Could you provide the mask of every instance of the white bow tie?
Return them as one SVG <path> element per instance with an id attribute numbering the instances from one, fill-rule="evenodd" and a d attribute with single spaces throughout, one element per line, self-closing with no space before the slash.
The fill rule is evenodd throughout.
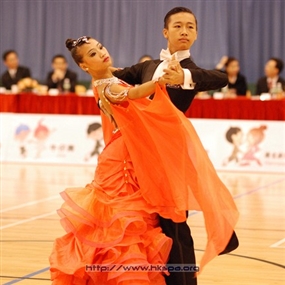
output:
<path id="1" fill-rule="evenodd" d="M 163 50 L 165 49 L 162 49 L 160 55 L 160 60 L 168 60 L 168 61 L 172 60 L 173 57 L 173 55 L 176 60 L 180 61 L 186 58 L 188 58 L 190 57 L 190 53 L 189 50 L 184 50 L 178 51 L 171 55 L 169 49 Z"/>

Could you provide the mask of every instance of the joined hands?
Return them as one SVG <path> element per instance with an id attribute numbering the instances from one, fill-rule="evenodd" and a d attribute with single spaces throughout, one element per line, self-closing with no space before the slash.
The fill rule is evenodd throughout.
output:
<path id="1" fill-rule="evenodd" d="M 173 85 L 180 85 L 184 83 L 184 73 L 179 61 L 176 60 L 174 55 L 172 58 L 170 62 L 169 63 L 167 68 L 163 70 L 164 74 L 162 77 L 164 80 L 166 84 Z"/>

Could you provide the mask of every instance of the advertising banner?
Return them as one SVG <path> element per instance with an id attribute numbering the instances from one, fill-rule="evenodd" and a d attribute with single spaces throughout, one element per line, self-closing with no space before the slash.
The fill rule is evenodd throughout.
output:
<path id="1" fill-rule="evenodd" d="M 53 115 L 33 114 L 22 114 L 0 113 L 1 131 L 0 143 L 1 155 L 0 160 L 4 162 L 43 163 L 76 164 L 89 164 L 96 165 L 98 156 L 104 147 L 100 116 Z M 285 121 L 262 121 L 195 119 L 191 120 L 212 162 L 217 170 L 267 172 L 285 172 Z"/>

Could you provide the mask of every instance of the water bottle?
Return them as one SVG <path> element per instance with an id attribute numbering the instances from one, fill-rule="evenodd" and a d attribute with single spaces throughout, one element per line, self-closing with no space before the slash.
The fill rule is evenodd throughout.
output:
<path id="1" fill-rule="evenodd" d="M 283 89 L 282 84 L 281 82 L 277 82 L 276 89 L 276 97 L 277 99 L 281 99 L 283 96 Z"/>
<path id="2" fill-rule="evenodd" d="M 63 84 L 63 88 L 65 93 L 69 93 L 71 87 L 70 80 L 69 78 L 65 78 Z"/>

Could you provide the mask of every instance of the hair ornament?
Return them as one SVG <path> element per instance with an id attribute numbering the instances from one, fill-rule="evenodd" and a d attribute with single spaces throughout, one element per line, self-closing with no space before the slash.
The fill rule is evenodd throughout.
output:
<path id="1" fill-rule="evenodd" d="M 81 37 L 80 37 L 76 40 L 73 41 L 72 46 L 74 48 L 83 44 L 84 43 L 89 43 L 88 37 L 87 36 L 83 36 Z"/>

